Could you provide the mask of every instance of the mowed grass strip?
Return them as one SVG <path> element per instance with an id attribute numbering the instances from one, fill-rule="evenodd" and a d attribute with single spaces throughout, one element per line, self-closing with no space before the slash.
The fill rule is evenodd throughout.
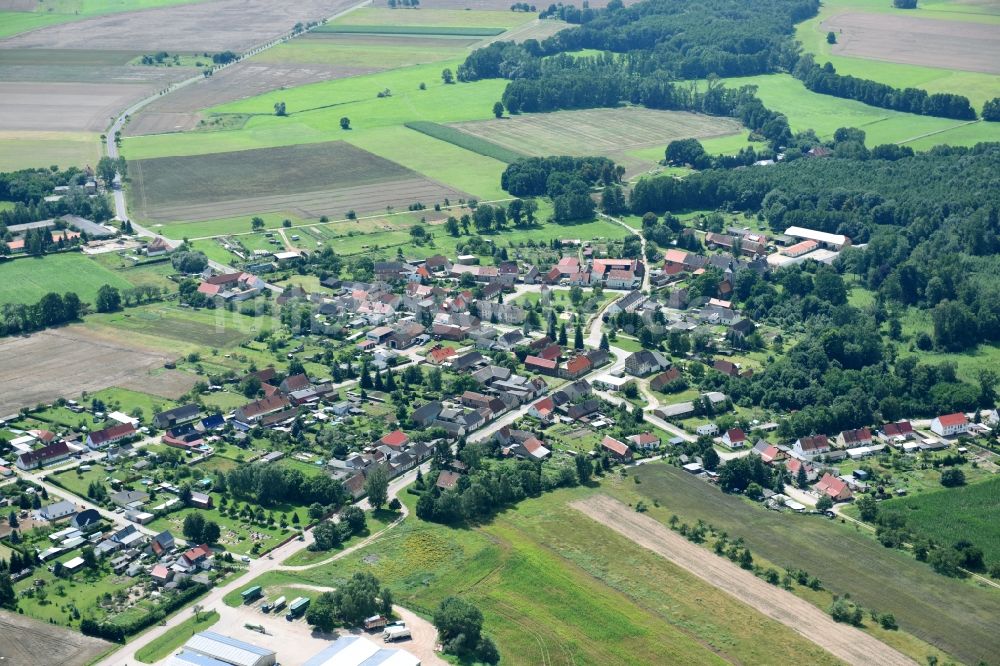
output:
<path id="1" fill-rule="evenodd" d="M 43 257 L 19 258 L 0 262 L 0 304 L 17 303 L 34 303 L 50 292 L 63 293 L 73 291 L 85 302 L 93 302 L 99 289 L 106 284 L 122 289 L 130 289 L 132 284 L 119 275 L 78 252 L 47 255 Z"/>
<path id="2" fill-rule="evenodd" d="M 422 7 L 418 10 L 392 9 L 385 7 L 364 7 L 344 15 L 327 25 L 424 26 L 489 27 L 498 27 L 511 28 L 532 21 L 536 16 L 531 13 L 517 13 L 509 11 L 484 10 L 468 11 L 461 9 L 435 9 Z"/>
<path id="3" fill-rule="evenodd" d="M 910 530 L 936 542 L 949 545 L 963 539 L 969 540 L 982 549 L 987 565 L 1000 562 L 1000 522 L 996 519 L 1000 506 L 1000 477 L 957 488 L 943 488 L 934 492 L 890 500 L 879 505 L 883 515 L 900 515 Z"/>
<path id="4" fill-rule="evenodd" d="M 345 25 L 329 24 L 318 27 L 314 31 L 320 33 L 372 34 L 395 35 L 417 35 L 440 36 L 473 37 L 486 37 L 499 35 L 506 31 L 506 28 L 459 26 L 428 26 L 406 25 Z"/>
<path id="5" fill-rule="evenodd" d="M 996 618 L 1000 616 L 1000 597 L 995 590 L 983 589 L 969 582 L 943 577 L 907 553 L 885 548 L 869 535 L 863 534 L 851 526 L 817 517 L 774 513 L 737 496 L 724 494 L 717 488 L 677 468 L 661 464 L 652 464 L 637 472 L 642 482 L 634 486 L 636 492 L 658 502 L 665 516 L 674 514 L 690 525 L 701 519 L 728 533 L 731 538 L 742 537 L 751 551 L 780 567 L 800 568 L 820 578 L 825 588 L 836 594 L 848 593 L 864 607 L 892 613 L 903 629 L 966 663 L 989 661 L 1000 653 L 1000 635 L 996 630 Z"/>
<path id="6" fill-rule="evenodd" d="M 524 153 L 512 150 L 496 144 L 479 137 L 461 131 L 454 128 L 427 121 L 406 122 L 405 126 L 411 129 L 470 151 L 508 163 L 514 162 L 527 157 Z"/>

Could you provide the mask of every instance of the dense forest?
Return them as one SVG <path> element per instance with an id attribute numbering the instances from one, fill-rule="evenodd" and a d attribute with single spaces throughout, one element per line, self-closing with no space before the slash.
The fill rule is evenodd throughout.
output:
<path id="1" fill-rule="evenodd" d="M 583 24 L 579 28 L 562 31 L 540 42 L 530 39 L 521 44 L 498 42 L 472 52 L 458 69 L 458 80 L 469 81 L 487 78 L 511 79 L 500 100 L 511 113 L 614 106 L 625 101 L 658 109 L 681 109 L 742 118 L 739 104 L 703 107 L 682 82 L 700 79 L 792 72 L 815 92 L 858 100 L 875 106 L 926 115 L 975 120 L 976 114 L 966 97 L 945 93 L 931 94 L 915 89 L 900 90 L 869 80 L 839 75 L 829 63 L 820 68 L 811 55 L 800 56 L 800 46 L 794 39 L 794 24 L 815 16 L 820 4 L 814 0 L 711 0 L 695 4 L 682 0 L 645 0 L 627 8 L 614 1 L 603 10 L 577 10 L 569 6 L 551 7 L 541 14 Z M 763 132 L 764 122 L 746 124 L 775 142 L 777 134 Z M 571 56 L 584 48 L 603 52 L 596 56 Z"/>

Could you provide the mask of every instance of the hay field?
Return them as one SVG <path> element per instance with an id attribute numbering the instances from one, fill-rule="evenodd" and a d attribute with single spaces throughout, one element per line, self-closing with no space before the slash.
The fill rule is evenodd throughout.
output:
<path id="1" fill-rule="evenodd" d="M 462 193 L 424 178 L 401 166 L 343 142 L 330 142 L 277 148 L 213 154 L 195 157 L 161 158 L 131 162 L 130 169 L 133 179 L 132 200 L 141 218 L 167 221 L 211 219 L 263 212 L 290 211 L 305 219 L 325 214 L 342 215 L 351 208 L 359 213 L 376 211 L 389 206 L 405 206 L 420 200 L 428 205 L 447 197 L 459 199 Z"/>
<path id="2" fill-rule="evenodd" d="M 22 258 L 0 262 L 0 303 L 34 303 L 49 292 L 62 293 L 73 290 L 84 302 L 92 302 L 101 286 L 109 284 L 120 289 L 130 289 L 133 285 L 121 276 L 82 254 L 75 252 L 55 254 L 43 257 Z"/>
<path id="3" fill-rule="evenodd" d="M 96 165 L 101 155 L 99 134 L 80 132 L 34 132 L 0 131 L 0 171 L 12 171 L 25 168 L 46 167 L 57 165 L 63 168 L 74 166 Z"/>
<path id="4" fill-rule="evenodd" d="M 964 22 L 935 20 L 906 15 L 883 15 L 858 12 L 845 12 L 822 22 L 821 29 L 837 33 L 837 43 L 831 48 L 832 54 L 915 65 L 994 74 L 1000 74 L 1000 26 Z"/>

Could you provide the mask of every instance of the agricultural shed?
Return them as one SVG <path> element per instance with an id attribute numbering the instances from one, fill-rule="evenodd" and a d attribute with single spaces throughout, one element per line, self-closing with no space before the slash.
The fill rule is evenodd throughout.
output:
<path id="1" fill-rule="evenodd" d="M 276 662 L 276 655 L 274 651 L 210 631 L 206 631 L 194 635 L 184 646 L 186 651 L 193 652 L 214 659 L 231 666 L 273 666 Z"/>

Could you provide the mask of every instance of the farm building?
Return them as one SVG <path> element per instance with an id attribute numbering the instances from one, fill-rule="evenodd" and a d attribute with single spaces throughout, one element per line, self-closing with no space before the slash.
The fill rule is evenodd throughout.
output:
<path id="1" fill-rule="evenodd" d="M 839 234 L 832 234 L 796 226 L 792 226 L 785 230 L 785 235 L 798 239 L 811 240 L 828 249 L 838 251 L 851 244 L 851 240 L 847 236 Z"/>
<path id="2" fill-rule="evenodd" d="M 208 657 L 219 662 L 233 666 L 273 666 L 276 662 L 276 655 L 274 651 L 210 631 L 206 631 L 194 635 L 184 646 L 185 651 Z M 195 661 L 188 661 L 183 663 L 202 663 Z"/>
<path id="3" fill-rule="evenodd" d="M 381 648 L 373 642 L 362 636 L 345 635 L 339 638 L 323 650 L 305 662 L 303 666 L 359 666 L 363 664 L 367 666 L 420 666 L 421 662 L 417 657 L 404 650 L 392 648 Z"/>
<path id="4" fill-rule="evenodd" d="M 21 470 L 31 470 L 52 463 L 61 461 L 69 457 L 70 453 L 68 446 L 65 442 L 58 442 L 37 450 L 25 452 L 17 456 L 16 463 Z"/>

